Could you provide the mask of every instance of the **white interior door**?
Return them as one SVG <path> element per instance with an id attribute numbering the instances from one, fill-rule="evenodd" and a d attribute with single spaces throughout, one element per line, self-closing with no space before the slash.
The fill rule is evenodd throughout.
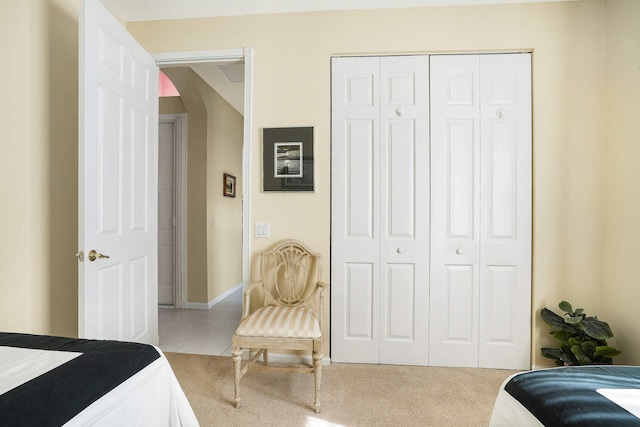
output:
<path id="1" fill-rule="evenodd" d="M 332 64 L 332 357 L 335 361 L 368 363 L 427 364 L 428 350 L 428 247 L 429 241 L 428 56 L 400 57 L 334 58 Z"/>
<path id="2" fill-rule="evenodd" d="M 480 215 L 480 132 L 479 61 L 478 56 L 466 55 L 447 56 L 431 57 L 431 177 L 431 283 L 430 306 L 430 363 L 435 366 L 478 366 L 478 331 L 479 297 Z"/>
<path id="3" fill-rule="evenodd" d="M 429 56 L 380 57 L 380 142 L 380 242 L 381 246 L 380 261 L 380 364 L 428 365 L 429 230 Z"/>
<path id="4" fill-rule="evenodd" d="M 79 262 L 79 336 L 89 338 L 126 340 L 150 343 L 158 343 L 157 318 L 157 118 L 158 111 L 157 88 L 158 70 L 153 59 L 136 42 L 98 0 L 87 0 L 80 14 L 79 161 L 79 249 L 84 252 L 84 262 Z M 91 261 L 90 250 L 106 256 Z"/>
<path id="5" fill-rule="evenodd" d="M 509 54 L 505 55 L 484 55 L 480 56 L 481 96 L 481 216 L 479 352 L 479 366 L 489 368 L 530 369 L 531 305 L 532 162 L 531 54 Z"/>
<path id="6" fill-rule="evenodd" d="M 332 185 L 331 304 L 331 358 L 339 362 L 379 363 L 380 334 L 379 329 L 380 283 L 380 128 L 379 74 L 379 58 L 332 58 Z"/>
<path id="7" fill-rule="evenodd" d="M 531 71 L 530 54 L 508 54 L 504 55 L 431 56 L 431 91 L 432 127 L 431 131 L 432 179 L 432 199 L 430 361 L 431 365 L 526 369 L 530 367 L 531 237 Z"/>

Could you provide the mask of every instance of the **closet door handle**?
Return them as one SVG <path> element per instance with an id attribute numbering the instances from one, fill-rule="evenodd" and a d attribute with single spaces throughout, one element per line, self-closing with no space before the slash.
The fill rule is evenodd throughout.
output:
<path id="1" fill-rule="evenodd" d="M 463 253 L 462 249 L 457 249 L 456 252 L 456 254 L 461 255 Z"/>
<path id="2" fill-rule="evenodd" d="M 404 253 L 404 249 L 400 247 L 401 248 L 397 248 L 397 253 L 401 254 Z"/>

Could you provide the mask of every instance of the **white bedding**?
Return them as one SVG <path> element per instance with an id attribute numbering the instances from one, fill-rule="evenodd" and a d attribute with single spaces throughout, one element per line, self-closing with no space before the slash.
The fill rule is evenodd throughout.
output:
<path id="1" fill-rule="evenodd" d="M 101 398 L 64 425 L 66 426 L 126 426 L 183 427 L 199 426 L 197 419 L 164 354 L 161 357 Z"/>
<path id="2" fill-rule="evenodd" d="M 159 357 L 106 393 L 68 421 L 64 426 L 115 426 L 194 427 L 199 425 L 194 413 L 166 358 L 159 349 L 154 347 Z M 6 346 L 0 346 L 0 402 L 4 395 L 33 380 L 47 375 L 49 371 L 57 368 L 84 354 L 79 352 L 35 349 Z M 70 384 L 77 380 L 73 375 L 68 375 Z M 28 402 L 28 395 L 22 400 Z"/>
<path id="3" fill-rule="evenodd" d="M 505 380 L 501 386 L 495 402 L 489 425 L 489 427 L 544 427 L 542 423 L 514 398 L 506 391 L 504 387 L 514 376 L 520 374 L 514 374 Z"/>
<path id="4" fill-rule="evenodd" d="M 81 353 L 46 350 L 30 349 L 0 346 L 0 395 L 69 361 L 81 355 Z"/>
<path id="5" fill-rule="evenodd" d="M 539 391 L 546 387 L 555 393 L 560 385 L 567 387 L 562 393 L 562 399 L 565 403 L 570 401 L 573 406 L 581 405 L 576 411 L 564 412 L 565 416 L 572 412 L 577 418 L 565 421 L 557 419 L 553 408 L 553 397 L 546 390 L 542 393 L 544 405 L 544 415 L 537 415 L 549 418 L 549 414 L 554 414 L 549 421 L 554 425 L 560 426 L 571 425 L 592 426 L 611 425 L 640 426 L 640 389 L 638 381 L 638 367 L 591 366 L 580 367 L 565 367 L 526 372 L 515 374 L 506 379 L 500 387 L 493 409 L 489 427 L 539 427 L 545 425 L 522 404 L 506 390 L 507 384 L 517 376 L 520 381 L 520 388 L 527 384 Z M 610 401 L 606 409 L 602 406 L 594 406 L 598 404 L 588 392 L 596 392 Z M 546 386 L 539 382 L 532 384 L 530 374 L 541 374 L 545 375 Z M 594 382 L 607 385 L 604 387 L 589 389 L 588 385 Z M 546 376 L 547 372 L 551 375 L 562 373 L 572 373 L 563 377 Z M 604 372 L 596 372 L 600 377 L 594 377 L 594 370 Z M 622 419 L 620 414 L 626 414 Z"/>

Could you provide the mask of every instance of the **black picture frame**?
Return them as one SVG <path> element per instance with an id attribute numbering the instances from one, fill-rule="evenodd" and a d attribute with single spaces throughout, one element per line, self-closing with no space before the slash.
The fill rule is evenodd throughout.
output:
<path id="1" fill-rule="evenodd" d="M 289 127 L 287 128 L 263 128 L 263 191 L 298 192 L 314 192 L 314 176 L 313 127 Z"/>

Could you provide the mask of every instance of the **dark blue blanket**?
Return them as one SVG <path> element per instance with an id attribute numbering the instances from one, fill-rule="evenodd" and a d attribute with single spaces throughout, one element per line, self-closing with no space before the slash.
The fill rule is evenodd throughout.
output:
<path id="1" fill-rule="evenodd" d="M 62 351 L 78 352 L 83 354 L 70 361 L 5 393 L 0 396 L 0 426 L 61 426 L 90 405 L 142 369 L 161 356 L 153 346 L 125 342 L 88 340 L 10 333 L 0 333 L 0 346 Z"/>
<path id="2" fill-rule="evenodd" d="M 525 407 L 546 427 L 564 426 L 597 427 L 609 427 L 640 426 L 640 419 L 595 391 L 599 389 L 640 389 L 640 367 L 599 365 L 594 366 L 566 367 L 533 371 L 517 375 L 506 384 L 505 390 Z"/>

